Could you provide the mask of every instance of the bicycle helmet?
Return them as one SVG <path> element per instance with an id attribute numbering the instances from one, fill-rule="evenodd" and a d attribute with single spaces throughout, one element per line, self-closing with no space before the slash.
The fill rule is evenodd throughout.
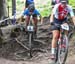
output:
<path id="1" fill-rule="evenodd" d="M 30 4 L 28 7 L 28 10 L 32 12 L 36 9 L 35 8 L 34 4 Z"/>
<path id="2" fill-rule="evenodd" d="M 64 0 L 59 1 L 63 4 L 67 4 L 67 2 L 68 1 Z"/>

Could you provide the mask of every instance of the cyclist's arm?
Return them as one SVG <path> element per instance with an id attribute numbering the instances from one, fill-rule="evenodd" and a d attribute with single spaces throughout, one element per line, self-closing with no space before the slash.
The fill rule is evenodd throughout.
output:
<path id="1" fill-rule="evenodd" d="M 21 16 L 20 18 L 20 22 L 24 22 L 25 21 L 25 17 L 28 13 L 28 10 L 24 10 L 24 11 Z"/>
<path id="2" fill-rule="evenodd" d="M 52 23 L 54 19 L 54 14 L 52 12 L 50 18 L 50 23 Z"/>
<path id="3" fill-rule="evenodd" d="M 25 19 L 23 15 L 21 17 L 21 22 L 24 22 Z"/>
<path id="4" fill-rule="evenodd" d="M 50 23 L 52 23 L 54 18 L 54 15 L 53 10 L 52 10 L 50 18 Z"/>
<path id="5" fill-rule="evenodd" d="M 41 23 L 42 25 L 43 23 L 43 18 L 41 14 L 39 14 L 40 19 Z"/>
<path id="6" fill-rule="evenodd" d="M 72 20 L 74 24 L 75 27 L 75 15 L 74 17 L 73 15 Z"/>
<path id="7" fill-rule="evenodd" d="M 54 14 L 56 14 L 56 11 L 59 4 L 56 4 L 53 9 L 51 13 L 50 19 L 50 23 L 53 22 L 54 18 Z"/>
<path id="8" fill-rule="evenodd" d="M 40 13 L 39 17 L 40 17 L 41 24 L 43 24 L 43 19 Z"/>
<path id="9" fill-rule="evenodd" d="M 42 16 L 38 10 L 35 10 L 35 12 L 40 19 L 41 23 L 42 24 L 43 24 L 43 20 Z M 39 19 L 38 18 L 38 20 L 39 20 Z"/>

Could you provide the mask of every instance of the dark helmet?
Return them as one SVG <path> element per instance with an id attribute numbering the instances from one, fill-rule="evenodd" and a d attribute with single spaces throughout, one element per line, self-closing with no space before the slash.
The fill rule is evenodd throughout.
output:
<path id="1" fill-rule="evenodd" d="M 30 11 L 34 11 L 35 9 L 35 8 L 34 4 L 30 4 L 28 7 L 29 12 Z"/>

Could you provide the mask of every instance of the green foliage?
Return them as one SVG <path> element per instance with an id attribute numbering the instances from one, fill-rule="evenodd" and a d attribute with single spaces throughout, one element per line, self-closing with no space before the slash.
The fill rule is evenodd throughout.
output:
<path id="1" fill-rule="evenodd" d="M 50 0 L 48 0 L 47 3 L 40 5 L 42 4 L 38 4 L 38 6 L 36 7 L 40 12 L 43 17 L 45 16 L 49 16 L 51 12 L 51 7 Z"/>
<path id="2" fill-rule="evenodd" d="M 75 0 L 69 0 L 69 4 L 74 8 L 75 8 Z"/>
<path id="3" fill-rule="evenodd" d="M 44 5 L 43 0 L 38 0 L 40 1 L 36 3 L 39 3 L 36 5 L 36 9 L 38 9 L 40 13 L 43 17 L 45 16 L 49 16 L 51 12 L 51 5 L 50 0 L 47 0 L 45 4 Z M 22 12 L 24 10 L 25 4 L 24 2 L 21 2 L 21 0 L 16 0 L 16 7 L 17 11 Z M 73 8 L 75 8 L 75 0 L 69 0 L 69 4 L 72 5 Z M 10 6 L 10 12 L 11 10 L 12 4 L 12 0 L 6 0 L 8 1 L 7 4 L 8 5 Z M 40 2 L 41 2 L 41 3 L 40 4 Z"/>
<path id="4" fill-rule="evenodd" d="M 40 12 L 43 17 L 45 16 L 49 16 L 51 12 L 51 10 L 49 8 L 47 9 L 48 8 L 44 9 L 41 11 Z"/>

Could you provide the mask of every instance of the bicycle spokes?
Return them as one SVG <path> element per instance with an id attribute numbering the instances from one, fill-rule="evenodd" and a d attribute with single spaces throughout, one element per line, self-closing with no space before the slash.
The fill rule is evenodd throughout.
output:
<path id="1" fill-rule="evenodd" d="M 59 46 L 58 53 L 58 60 L 59 64 L 61 64 L 65 63 L 67 57 L 68 49 L 68 40 L 66 36 L 65 35 L 63 39 L 65 39 L 59 43 L 61 44 L 57 45 Z M 65 41 L 64 42 L 64 40 L 65 40 Z"/>

